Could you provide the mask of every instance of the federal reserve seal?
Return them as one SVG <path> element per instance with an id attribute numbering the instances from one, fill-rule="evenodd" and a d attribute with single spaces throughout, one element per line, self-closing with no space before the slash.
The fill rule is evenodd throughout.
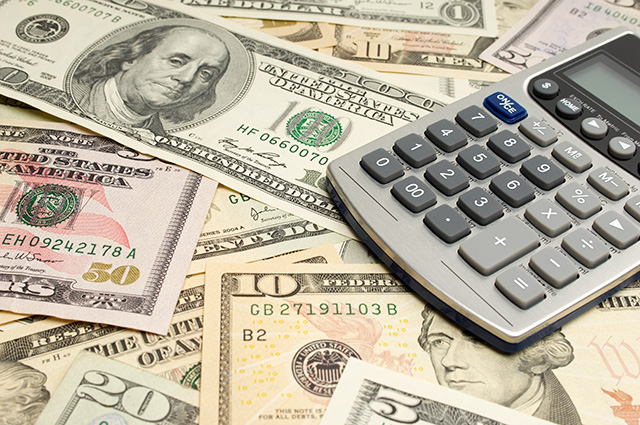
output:
<path id="1" fill-rule="evenodd" d="M 32 43 L 46 43 L 58 40 L 67 34 L 69 27 L 68 21 L 58 15 L 44 14 L 29 17 L 20 22 L 16 29 L 16 34 L 21 40 Z"/>
<path id="2" fill-rule="evenodd" d="M 333 340 L 319 340 L 307 344 L 300 349 L 295 355 L 292 364 L 293 375 L 298 383 L 304 389 L 313 394 L 324 397 L 331 397 L 349 358 L 352 357 L 360 358 L 357 352 L 347 345 L 341 342 Z"/>
<path id="3" fill-rule="evenodd" d="M 78 199 L 74 191 L 64 186 L 52 184 L 38 186 L 24 194 L 19 201 L 17 207 L 17 215 L 24 223 L 33 226 L 40 227 L 53 226 L 67 220 L 76 210 L 78 206 Z"/>
<path id="4" fill-rule="evenodd" d="M 183 376 L 179 382 L 184 386 L 198 390 L 200 389 L 201 367 L 201 363 L 199 362 L 191 367 Z"/>
<path id="5" fill-rule="evenodd" d="M 298 141 L 306 145 L 318 147 L 333 144 L 341 138 L 343 132 L 341 124 L 332 116 L 321 111 L 307 110 L 293 116 L 287 123 L 287 131 L 289 135 Z"/>

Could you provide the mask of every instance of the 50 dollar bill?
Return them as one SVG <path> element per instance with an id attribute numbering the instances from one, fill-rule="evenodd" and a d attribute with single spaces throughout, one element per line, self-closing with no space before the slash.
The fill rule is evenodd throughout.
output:
<path id="1" fill-rule="evenodd" d="M 21 313 L 51 315 L 64 318 L 115 325 L 166 334 L 178 295 L 184 281 L 194 248 L 217 184 L 192 172 L 142 155 L 103 137 L 87 133 L 70 125 L 16 121 L 11 125 L 0 125 L 0 309 Z"/>

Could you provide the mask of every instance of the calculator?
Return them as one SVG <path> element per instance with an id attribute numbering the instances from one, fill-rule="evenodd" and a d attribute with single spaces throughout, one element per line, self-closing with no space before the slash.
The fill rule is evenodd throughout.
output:
<path id="1" fill-rule="evenodd" d="M 436 308 L 475 335 L 503 351 L 516 352 L 541 339 L 640 276 L 640 195 L 638 188 L 640 153 L 640 39 L 629 30 L 614 29 L 441 109 L 393 131 L 329 163 L 327 189 L 343 215 L 362 240 L 399 278 Z"/>

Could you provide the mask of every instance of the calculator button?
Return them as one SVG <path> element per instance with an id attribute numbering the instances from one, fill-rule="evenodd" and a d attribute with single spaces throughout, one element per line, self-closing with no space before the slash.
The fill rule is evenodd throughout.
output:
<path id="1" fill-rule="evenodd" d="M 459 164 L 472 175 L 479 179 L 483 179 L 500 171 L 500 163 L 493 153 L 488 151 L 477 144 L 473 144 L 459 153 L 457 159 L 458 164 Z"/>
<path id="2" fill-rule="evenodd" d="M 613 156 L 619 159 L 628 159 L 634 156 L 636 151 L 636 146 L 634 142 L 624 137 L 618 136 L 614 137 L 609 141 L 608 146 L 609 153 Z"/>
<path id="3" fill-rule="evenodd" d="M 507 171 L 492 179 L 489 187 L 494 193 L 504 201 L 513 207 L 519 207 L 534 199 L 535 195 L 533 186 L 518 175 L 512 171 Z"/>
<path id="4" fill-rule="evenodd" d="M 425 140 L 417 134 L 413 133 L 403 137 L 396 141 L 392 149 L 405 161 L 414 168 L 419 168 L 436 159 L 436 153 L 432 146 Z"/>
<path id="5" fill-rule="evenodd" d="M 541 251 L 532 256 L 529 265 L 539 276 L 555 288 L 559 289 L 576 280 L 579 276 L 577 266 L 567 257 L 552 247 L 546 247 Z"/>
<path id="6" fill-rule="evenodd" d="M 555 142 L 558 138 L 557 133 L 541 120 L 536 117 L 529 117 L 520 124 L 518 128 L 523 134 L 540 146 L 545 147 Z"/>
<path id="7" fill-rule="evenodd" d="M 540 283 L 525 271 L 518 267 L 513 267 L 497 277 L 495 285 L 510 301 L 522 309 L 527 309 L 540 302 L 544 299 L 544 288 Z"/>
<path id="8" fill-rule="evenodd" d="M 637 242 L 640 237 L 640 230 L 628 220 L 619 214 L 613 211 L 608 211 L 594 220 L 593 226 L 594 230 L 610 243 L 620 249 L 625 249 Z"/>
<path id="9" fill-rule="evenodd" d="M 629 189 L 628 185 L 610 171 L 604 167 L 593 170 L 588 176 L 587 180 L 596 190 L 613 200 L 618 200 L 625 196 L 629 193 Z"/>
<path id="10" fill-rule="evenodd" d="M 506 161 L 510 163 L 515 163 L 530 155 L 530 146 L 517 135 L 507 130 L 504 130 L 492 136 L 487 143 L 487 146 L 499 156 Z"/>
<path id="11" fill-rule="evenodd" d="M 608 128 L 605 122 L 599 119 L 591 117 L 587 117 L 582 120 L 580 128 L 583 135 L 589 138 L 597 140 L 601 139 L 607 134 Z"/>
<path id="12" fill-rule="evenodd" d="M 574 172 L 582 172 L 591 167 L 592 165 L 592 158 L 581 149 L 569 142 L 563 142 L 555 146 L 551 154 L 561 163 Z"/>
<path id="13" fill-rule="evenodd" d="M 391 191 L 392 195 L 408 209 L 413 212 L 417 213 L 422 211 L 436 203 L 436 195 L 426 184 L 426 183 L 414 176 L 411 176 L 393 185 Z"/>
<path id="14" fill-rule="evenodd" d="M 560 89 L 558 85 L 555 81 L 548 79 L 537 79 L 533 84 L 533 91 L 534 95 L 542 99 L 549 100 L 555 98 L 558 94 Z"/>
<path id="15" fill-rule="evenodd" d="M 467 174 L 462 169 L 448 161 L 444 160 L 427 167 L 425 174 L 426 179 L 441 192 L 450 196 L 463 190 L 469 186 L 469 179 Z"/>
<path id="16" fill-rule="evenodd" d="M 592 269 L 606 261 L 609 257 L 609 250 L 606 245 L 590 232 L 583 228 L 578 228 L 563 239 L 562 246 L 570 255 L 585 266 Z"/>
<path id="17" fill-rule="evenodd" d="M 460 111 L 455 118 L 460 125 L 476 137 L 482 137 L 496 130 L 497 128 L 497 121 L 489 115 L 485 110 L 475 105 L 473 105 Z"/>
<path id="18" fill-rule="evenodd" d="M 640 221 L 640 195 L 637 195 L 627 201 L 624 207 L 625 210 L 632 216 L 637 220 Z"/>
<path id="19" fill-rule="evenodd" d="M 463 238 L 471 232 L 470 226 L 464 218 L 452 208 L 447 205 L 442 205 L 426 213 L 423 221 L 427 227 L 433 231 L 439 238 L 448 243 L 453 243 Z"/>
<path id="20" fill-rule="evenodd" d="M 546 199 L 542 199 L 527 207 L 525 213 L 525 217 L 538 229 L 548 236 L 555 237 L 571 228 L 571 219 L 558 205 Z"/>
<path id="21" fill-rule="evenodd" d="M 385 149 L 379 148 L 363 156 L 360 162 L 360 164 L 365 171 L 380 183 L 384 184 L 394 180 L 405 174 L 402 166 L 398 160 Z"/>
<path id="22" fill-rule="evenodd" d="M 496 92 L 484 99 L 483 105 L 491 112 L 500 119 L 508 124 L 512 124 L 520 121 L 527 117 L 527 110 L 514 100 L 502 92 Z"/>
<path id="23" fill-rule="evenodd" d="M 562 117 L 568 119 L 573 119 L 577 118 L 581 115 L 582 111 L 582 105 L 573 100 L 566 98 L 561 98 L 556 104 L 556 112 Z"/>
<path id="24" fill-rule="evenodd" d="M 600 211 L 601 207 L 600 201 L 595 193 L 589 189 L 578 183 L 572 182 L 559 190 L 556 195 L 556 200 L 569 211 L 581 219 L 585 219 Z"/>
<path id="25" fill-rule="evenodd" d="M 461 244 L 459 250 L 459 254 L 473 267 L 483 275 L 489 275 L 535 249 L 539 244 L 538 236 L 525 224 L 513 215 L 494 224 Z"/>
<path id="26" fill-rule="evenodd" d="M 523 164 L 520 170 L 522 174 L 530 180 L 537 186 L 545 190 L 551 190 L 565 181 L 564 172 L 548 158 L 542 155 L 538 155 L 523 163 Z"/>
<path id="27" fill-rule="evenodd" d="M 467 136 L 459 127 L 449 120 L 443 119 L 433 124 L 429 125 L 424 134 L 437 146 L 446 152 L 451 152 L 464 146 L 467 144 Z"/>
<path id="28" fill-rule="evenodd" d="M 490 194 L 480 187 L 476 187 L 461 195 L 457 203 L 461 210 L 467 214 L 473 220 L 482 225 L 486 225 L 494 221 L 503 216 L 503 209 L 494 196 Z"/>

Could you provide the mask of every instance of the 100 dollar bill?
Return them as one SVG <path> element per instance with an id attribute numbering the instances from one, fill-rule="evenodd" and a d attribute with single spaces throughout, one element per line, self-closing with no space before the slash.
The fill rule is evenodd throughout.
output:
<path id="1" fill-rule="evenodd" d="M 134 149 L 192 169 L 253 198 L 306 219 L 331 230 L 352 234 L 324 187 L 326 166 L 332 159 L 443 105 L 434 95 L 415 92 L 385 82 L 382 76 L 243 27 L 213 15 L 202 21 L 191 16 L 197 9 L 171 3 L 175 10 L 141 1 L 127 2 L 95 0 L 89 5 L 80 0 L 72 2 L 1 0 L 0 8 L 4 21 L 0 31 L 0 94 L 21 100 L 47 112 L 90 128 Z M 198 16 L 207 17 L 207 12 L 198 8 Z"/>
<path id="2" fill-rule="evenodd" d="M 203 424 L 225 424 L 229 423 L 286 425 L 319 423 L 347 362 L 352 357 L 499 404 L 541 419 L 565 425 L 588 423 L 620 425 L 620 415 L 638 416 L 640 385 L 637 374 L 640 369 L 640 349 L 637 343 L 640 333 L 635 325 L 640 314 L 638 287 L 629 288 L 520 353 L 511 355 L 496 351 L 436 312 L 385 269 L 375 265 L 296 265 L 273 268 L 251 264 L 233 265 L 212 264 L 207 269 L 203 363 L 201 395 Z"/>
<path id="3" fill-rule="evenodd" d="M 139 154 L 112 141 L 65 124 L 16 121 L 11 125 L 0 125 L 0 309 L 27 314 L 45 314 L 64 318 L 110 324 L 166 334 L 177 297 L 187 272 L 195 245 L 216 187 L 216 183 L 187 170 Z"/>

